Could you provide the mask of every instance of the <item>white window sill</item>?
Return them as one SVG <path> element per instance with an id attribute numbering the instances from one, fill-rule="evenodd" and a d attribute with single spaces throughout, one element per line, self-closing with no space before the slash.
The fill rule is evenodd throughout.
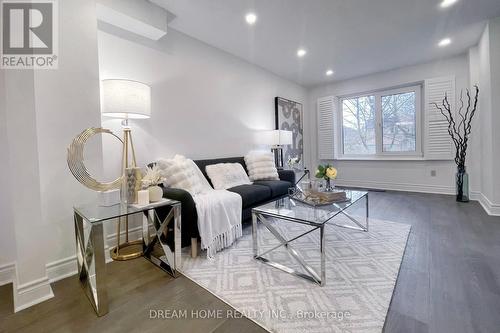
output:
<path id="1" fill-rule="evenodd" d="M 414 155 L 416 156 L 362 156 L 358 157 L 354 156 L 343 156 L 334 158 L 334 160 L 345 161 L 425 161 L 426 159 L 422 156 Z"/>

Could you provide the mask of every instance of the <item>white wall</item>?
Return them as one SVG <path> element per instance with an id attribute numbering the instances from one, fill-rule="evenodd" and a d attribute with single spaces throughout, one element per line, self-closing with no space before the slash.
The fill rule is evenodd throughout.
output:
<path id="1" fill-rule="evenodd" d="M 92 199 L 95 193 L 82 187 L 69 172 L 66 162 L 66 150 L 72 139 L 85 128 L 100 125 L 98 65 L 97 54 L 97 26 L 94 1 L 85 0 L 59 1 L 59 68 L 55 70 L 10 70 L 2 72 L 4 84 L 1 91 L 5 96 L 5 128 L 1 135 L 8 142 L 7 159 L 2 165 L 2 173 L 8 175 L 9 181 L 4 193 L 8 193 L 9 197 L 1 201 L 10 205 L 11 210 L 2 213 L 1 237 L 14 237 L 4 245 L 14 245 L 13 249 L 4 260 L 16 260 L 16 275 L 14 279 L 14 300 L 16 311 L 53 296 L 49 282 L 51 270 L 45 265 L 59 261 L 71 262 L 71 269 L 77 269 L 74 260 L 75 242 L 72 207 Z M 90 160 L 101 160 L 100 140 L 96 140 L 86 151 L 86 157 Z M 97 163 L 96 170 L 101 169 Z"/>
<path id="2" fill-rule="evenodd" d="M 93 0 L 59 1 L 60 25 L 60 46 L 59 69 L 52 71 L 0 71 L 0 152 L 3 157 L 0 175 L 0 245 L 0 267 L 15 260 L 17 273 L 14 277 L 16 308 L 20 309 L 52 296 L 48 282 L 51 275 L 70 272 L 76 268 L 72 206 L 94 199 L 95 194 L 81 186 L 72 176 L 66 166 L 66 149 L 74 137 L 87 127 L 103 125 L 119 133 L 121 129 L 118 121 L 101 119 L 99 111 L 99 78 L 128 78 L 148 83 L 153 87 L 152 119 L 132 122 L 139 164 L 143 165 L 159 157 L 181 153 L 192 158 L 205 158 L 242 155 L 255 147 L 254 136 L 260 130 L 274 128 L 274 96 L 281 96 L 304 103 L 305 157 L 313 168 L 317 162 L 315 129 L 316 123 L 315 101 L 320 96 L 339 95 L 414 82 L 437 76 L 456 75 L 458 89 L 469 86 L 468 74 L 480 83 L 482 91 L 480 123 L 486 128 L 478 141 L 475 128 L 473 146 L 470 160 L 481 160 L 481 168 L 470 164 L 472 187 L 479 192 L 483 184 L 487 195 L 494 202 L 500 202 L 500 178 L 493 176 L 500 166 L 500 132 L 495 130 L 500 124 L 499 101 L 500 77 L 500 23 L 498 19 L 491 22 L 478 48 L 465 55 L 433 63 L 405 68 L 315 88 L 310 91 L 232 56 L 173 30 L 160 42 L 151 42 L 105 26 L 98 33 Z M 367 162 L 338 161 L 341 181 L 384 187 L 453 193 L 454 162 L 413 161 L 409 162 L 371 161 Z M 94 173 L 101 174 L 103 161 L 106 177 L 114 177 L 120 172 L 120 149 L 113 141 L 96 139 L 87 147 L 86 154 Z M 430 170 L 437 170 L 437 177 L 430 177 Z"/>
<path id="3" fill-rule="evenodd" d="M 491 98 L 491 80 L 489 28 L 489 23 L 485 29 L 478 45 L 478 62 L 479 74 L 477 78 L 478 82 L 477 83 L 480 88 L 480 97 L 479 106 L 481 125 L 481 147 L 480 151 L 481 155 L 481 162 L 482 176 L 481 180 L 482 186 L 482 193 L 487 197 L 492 197 L 493 191 L 493 183 L 491 182 L 493 174 L 493 151 L 491 115 L 492 111 Z"/>
<path id="4" fill-rule="evenodd" d="M 152 119 L 132 121 L 134 142 L 140 164 L 143 165 L 159 157 L 170 157 L 177 153 L 182 154 L 194 159 L 236 156 L 242 156 L 254 147 L 254 138 L 256 131 L 274 128 L 274 96 L 280 96 L 306 104 L 306 90 L 298 85 L 285 80 L 233 56 L 171 29 L 165 37 L 157 42 L 150 42 L 104 26 L 106 32 L 100 31 L 98 36 L 99 44 L 99 62 L 101 79 L 114 78 L 126 78 L 148 83 L 152 88 Z M 111 168 L 115 176 L 120 162 L 120 152 L 114 147 L 108 148 L 108 142 L 104 141 L 105 157 L 112 156 L 104 161 L 107 169 Z M 119 121 L 103 118 L 103 126 L 120 132 Z M 306 106 L 304 112 L 310 112 Z"/>
<path id="5" fill-rule="evenodd" d="M 496 205 L 500 215 L 500 177 L 498 177 L 498 170 L 500 170 L 500 87 L 500 17 L 498 17 L 489 21 L 490 35 L 490 56 L 491 62 L 490 66 L 491 72 L 491 91 L 492 119 L 491 126 L 492 124 L 493 164 L 493 170 L 491 181 L 493 184 L 492 202 Z"/>
<path id="6" fill-rule="evenodd" d="M 94 1 L 79 0 L 59 3 L 60 49 L 59 66 L 58 70 L 35 71 L 35 89 L 37 132 L 40 175 L 40 189 L 42 196 L 42 219 L 50 230 L 47 263 L 74 255 L 75 251 L 73 216 L 72 206 L 93 200 L 96 196 L 95 192 L 84 187 L 72 176 L 67 165 L 67 149 L 74 137 L 87 128 L 100 126 L 99 85 L 97 42 L 97 25 Z M 85 150 L 86 163 L 98 174 L 102 173 L 102 157 L 100 137 L 95 137 Z"/>
<path id="7" fill-rule="evenodd" d="M 4 157 L 0 178 L 3 190 L 0 197 L 1 211 L 0 239 L 1 243 L 0 280 L 4 281 L 4 265 L 15 261 L 14 290 L 15 309 L 19 310 L 53 296 L 49 280 L 76 271 L 75 244 L 72 207 L 95 199 L 95 192 L 86 189 L 73 178 L 66 165 L 66 150 L 74 137 L 86 128 L 101 125 L 99 106 L 99 70 L 96 14 L 94 0 L 59 1 L 59 66 L 57 70 L 33 71 L 2 71 L 0 77 L 0 151 Z M 136 40 L 127 34 L 132 41 L 100 32 L 101 63 L 102 77 L 131 78 L 151 84 L 153 91 L 153 119 L 132 123 L 139 163 L 143 165 L 157 157 L 181 153 L 194 158 L 242 155 L 253 147 L 254 133 L 258 130 L 274 128 L 274 96 L 282 96 L 305 103 L 306 90 L 301 87 L 184 35 L 171 31 L 166 39 L 158 43 Z M 116 176 L 119 169 L 121 151 L 115 142 L 94 138 L 86 149 L 85 158 L 93 173 L 102 176 L 102 162 L 107 163 L 106 175 Z M 120 133 L 121 129 L 118 121 L 107 120 L 102 123 Z"/>
<path id="8" fill-rule="evenodd" d="M 0 197 L 0 224 L 1 228 L 0 237 L 0 267 L 13 263 L 16 257 L 15 238 L 15 233 L 14 226 L 12 222 L 12 206 L 8 189 L 10 189 L 10 178 L 9 176 L 11 172 L 9 158 L 10 153 L 7 129 L 7 124 L 5 80 L 5 71 L 0 71 L 0 156 L 2 156 L 2 161 L 0 169 Z M 0 272 L 0 284 L 5 281 L 9 277 L 2 277 Z"/>
<path id="9" fill-rule="evenodd" d="M 334 163 L 339 169 L 338 184 L 388 189 L 444 193 L 454 193 L 454 175 L 456 168 L 452 161 L 351 161 L 339 160 Z M 340 96 L 355 93 L 393 87 L 411 83 L 417 83 L 429 78 L 453 75 L 456 77 L 456 87 L 458 92 L 462 89 L 469 87 L 469 74 L 468 57 L 464 55 L 454 57 L 435 62 L 402 68 L 349 80 L 337 82 L 331 84 L 315 87 L 309 90 L 308 116 L 311 116 L 309 123 L 311 127 L 309 131 L 312 135 L 309 139 L 311 143 L 312 165 L 317 165 L 319 162 L 317 158 L 316 117 L 316 102 L 319 97 L 330 96 Z M 479 177 L 474 170 L 471 176 L 471 185 L 473 190 L 477 190 L 479 186 Z M 431 176 L 431 170 L 436 170 L 436 177 Z M 471 151 L 469 163 L 475 159 Z"/>
<path id="10" fill-rule="evenodd" d="M 471 84 L 477 84 L 480 89 L 480 97 L 478 114 L 481 126 L 480 137 L 480 146 L 476 147 L 480 155 L 481 181 L 481 192 L 478 198 L 487 211 L 500 215 L 500 180 L 496 175 L 500 165 L 500 134 L 498 130 L 500 123 L 500 93 L 500 18 L 495 19 L 490 20 L 483 33 L 477 47 L 472 48 L 469 53 L 471 78 Z"/>

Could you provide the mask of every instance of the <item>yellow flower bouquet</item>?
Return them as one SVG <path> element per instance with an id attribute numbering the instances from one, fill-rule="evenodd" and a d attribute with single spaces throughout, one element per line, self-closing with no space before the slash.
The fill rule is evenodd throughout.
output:
<path id="1" fill-rule="evenodd" d="M 321 179 L 325 179 L 326 181 L 326 191 L 331 191 L 332 189 L 330 182 L 332 180 L 336 179 L 337 177 L 337 169 L 330 165 L 331 164 L 328 164 L 324 165 L 319 165 L 317 169 L 316 170 L 315 177 Z"/>

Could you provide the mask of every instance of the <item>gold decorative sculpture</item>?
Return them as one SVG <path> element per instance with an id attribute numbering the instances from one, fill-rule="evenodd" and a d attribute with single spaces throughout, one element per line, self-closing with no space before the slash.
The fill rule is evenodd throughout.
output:
<path id="1" fill-rule="evenodd" d="M 115 137 L 123 144 L 123 140 L 112 132 L 111 130 L 102 128 L 96 128 L 92 127 L 85 130 L 76 137 L 68 148 L 67 163 L 71 172 L 78 181 L 88 188 L 97 191 L 105 191 L 115 189 L 119 189 L 123 183 L 123 174 L 118 178 L 111 182 L 101 182 L 92 177 L 85 166 L 84 161 L 84 148 L 87 141 L 94 135 L 101 133 L 109 134 Z"/>
<path id="2" fill-rule="evenodd" d="M 67 163 L 71 172 L 79 182 L 90 189 L 97 191 L 105 191 L 115 189 L 120 189 L 125 195 L 125 201 L 129 204 L 134 203 L 135 197 L 135 192 L 142 176 L 140 170 L 137 166 L 134 148 L 129 127 L 125 125 L 123 139 L 114 134 L 111 130 L 102 128 L 89 128 L 85 130 L 76 137 L 68 148 Z M 86 142 L 94 135 L 101 133 L 110 134 L 118 139 L 122 144 L 123 148 L 122 173 L 120 177 L 113 181 L 108 183 L 98 181 L 90 175 L 84 163 L 84 150 Z M 125 242 L 120 244 L 121 226 L 121 218 L 118 219 L 117 228 L 117 245 L 110 250 L 111 257 L 115 260 L 126 260 L 136 258 L 142 256 L 142 240 L 134 241 L 129 241 L 128 215 L 124 217 L 125 227 Z M 132 195 L 128 196 L 128 188 L 125 179 L 127 174 L 133 175 Z M 132 162 L 129 167 L 129 146 L 130 144 L 132 155 Z"/>

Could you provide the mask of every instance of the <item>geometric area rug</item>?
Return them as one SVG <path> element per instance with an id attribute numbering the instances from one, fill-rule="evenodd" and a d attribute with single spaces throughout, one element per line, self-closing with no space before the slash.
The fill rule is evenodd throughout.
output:
<path id="1" fill-rule="evenodd" d="M 392 296 L 411 227 L 406 224 L 370 219 L 369 231 L 365 232 L 329 225 L 325 226 L 326 276 L 326 283 L 323 287 L 265 264 L 253 258 L 251 226 L 244 227 L 243 236 L 232 246 L 217 254 L 215 260 L 207 260 L 204 252 L 196 258 L 191 258 L 188 252 L 183 252 L 182 265 L 182 273 L 189 278 L 228 304 L 237 311 L 271 332 L 381 332 L 383 327 Z M 319 249 L 319 231 L 315 231 L 289 244 L 301 253 L 307 263 L 312 265 L 319 273 L 320 254 Z M 311 228 L 297 223 L 276 220 L 269 220 L 287 240 Z M 265 257 L 298 270 L 302 269 L 282 246 L 267 254 Z M 259 253 L 280 243 L 259 223 Z M 349 222 L 340 220 L 346 217 L 336 216 L 336 222 Z"/>

